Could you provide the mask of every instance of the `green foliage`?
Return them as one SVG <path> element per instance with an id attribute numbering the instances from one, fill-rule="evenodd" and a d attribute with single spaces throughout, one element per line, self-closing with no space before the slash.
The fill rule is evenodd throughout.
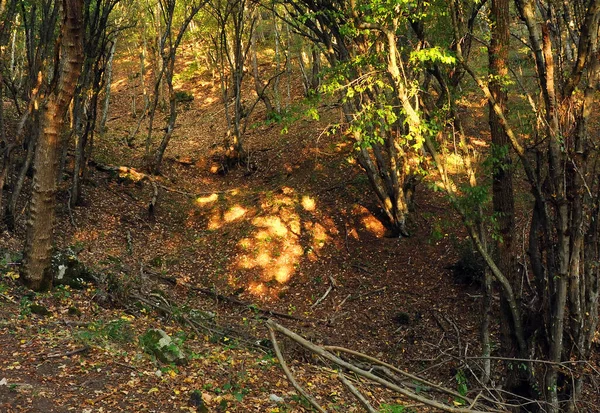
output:
<path id="1" fill-rule="evenodd" d="M 180 90 L 175 92 L 175 100 L 179 103 L 188 103 L 193 101 L 194 97 L 192 93 L 185 91 Z"/>
<path id="2" fill-rule="evenodd" d="M 458 369 L 456 373 L 455 377 L 457 384 L 457 392 L 463 396 L 466 396 L 468 392 L 468 384 L 467 379 L 463 370 L 462 369 Z M 456 404 L 460 404 L 461 405 L 465 404 L 465 400 L 461 398 L 457 398 L 455 401 Z"/>
<path id="3" fill-rule="evenodd" d="M 440 63 L 446 65 L 455 65 L 457 60 L 454 54 L 437 46 L 425 48 L 419 50 L 411 51 L 409 61 L 414 64 L 422 63 L 420 64 Z"/>
<path id="4" fill-rule="evenodd" d="M 132 342 L 134 338 L 134 333 L 130 321 L 123 318 L 105 322 L 104 320 L 100 320 L 90 323 L 85 329 L 81 329 L 75 332 L 75 337 L 77 338 L 83 343 L 87 345 L 94 345 L 104 347 L 112 343 L 119 344 L 123 344 Z"/>
<path id="5" fill-rule="evenodd" d="M 497 145 L 493 144 L 490 146 L 490 150 L 486 159 L 484 160 L 483 165 L 486 171 L 491 174 L 503 171 L 509 171 L 511 166 L 509 157 L 510 149 L 508 145 Z"/>
<path id="6" fill-rule="evenodd" d="M 411 409 L 407 409 L 404 405 L 398 404 L 382 404 L 380 408 L 380 412 L 383 413 L 408 413 L 412 410 Z"/>

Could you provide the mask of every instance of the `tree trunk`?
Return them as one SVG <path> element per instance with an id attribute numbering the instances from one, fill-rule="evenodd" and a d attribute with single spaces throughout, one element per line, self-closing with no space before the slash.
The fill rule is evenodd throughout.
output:
<path id="1" fill-rule="evenodd" d="M 514 248 L 515 214 L 511 160 L 509 152 L 510 142 L 498 116 L 489 103 L 489 122 L 492 142 L 493 172 L 493 211 L 497 218 L 497 227 L 498 235 L 496 245 L 496 253 L 498 265 L 511 284 L 515 286 L 515 253 Z M 492 0 L 490 13 L 492 36 L 489 49 L 490 92 L 501 109 L 506 113 L 507 94 L 505 90 L 508 72 L 507 61 L 510 42 L 509 22 L 509 0 Z M 515 341 L 513 337 L 513 321 L 507 301 L 502 297 L 501 302 L 501 343 L 503 355 L 509 357 L 526 357 L 526 354 L 520 354 L 519 349 L 515 348 Z M 514 366 L 507 369 L 506 384 L 509 390 L 515 392 L 520 388 L 520 370 Z"/>
<path id="2" fill-rule="evenodd" d="M 41 109 L 41 121 L 40 134 L 34 160 L 34 175 L 24 253 L 23 275 L 25 284 L 37 291 L 50 287 L 52 283 L 51 275 L 48 270 L 51 262 L 53 227 L 55 215 L 56 176 L 60 151 L 60 136 L 68 106 L 73 96 L 83 60 L 82 27 L 83 15 L 82 16 L 83 0 L 62 0 L 63 21 L 62 26 L 62 40 L 60 58 L 62 62 L 57 84 L 46 104 Z"/>
<path id="3" fill-rule="evenodd" d="M 105 85 L 105 92 L 103 104 L 102 114 L 99 127 L 98 129 L 101 136 L 105 135 L 106 129 L 106 125 L 108 118 L 109 107 L 111 94 L 112 76 L 113 71 L 112 70 L 113 62 L 116 49 L 117 37 L 115 37 L 112 44 L 107 61 L 105 74 L 106 78 Z"/>

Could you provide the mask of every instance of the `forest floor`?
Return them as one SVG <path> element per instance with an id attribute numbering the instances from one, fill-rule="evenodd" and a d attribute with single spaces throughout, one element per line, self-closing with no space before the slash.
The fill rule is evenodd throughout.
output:
<path id="1" fill-rule="evenodd" d="M 451 388 L 476 391 L 478 385 L 464 362 L 464 356 L 480 354 L 478 333 L 481 299 L 477 286 L 456 282 L 450 269 L 467 242 L 459 220 L 442 195 L 425 182 L 416 193 L 416 208 L 410 219 L 411 238 L 388 238 L 366 179 L 351 159 L 352 146 L 337 133 L 327 133 L 340 119 L 339 107 L 321 104 L 319 121 L 303 116 L 300 85 L 290 85 L 290 115 L 278 122 L 267 122 L 260 103 L 250 119 L 246 143 L 252 165 L 217 173 L 225 129 L 219 84 L 213 84 L 209 75 L 194 75 L 194 61 L 182 62 L 179 88 L 194 95 L 194 101 L 182 105 L 173 139 L 169 146 L 161 175 L 151 178 L 160 193 L 152 215 L 147 209 L 154 190 L 149 180 L 138 181 L 129 173 L 116 174 L 92 167 L 84 188 L 82 205 L 69 210 L 67 185 L 61 190 L 56 236 L 57 249 L 69 249 L 106 282 L 79 290 L 63 287 L 35 296 L 18 285 L 16 261 L 24 239 L 24 219 L 21 215 L 15 233 L 2 232 L 0 246 L 6 255 L 0 268 L 0 412 L 156 412 L 197 411 L 190 393 L 198 390 L 210 412 L 297 412 L 312 411 L 288 383 L 274 355 L 256 345 L 268 337 L 265 311 L 273 311 L 271 318 L 318 344 L 342 346 L 367 353 Z M 107 135 L 95 139 L 94 164 L 141 168 L 145 145 L 145 121 L 135 139 L 129 138 L 141 114 L 142 90 L 135 66 L 123 56 L 116 68 Z M 286 358 L 299 382 L 330 412 L 359 412 L 362 408 L 340 383 L 334 369 L 282 338 Z M 137 339 L 149 328 L 161 328 L 177 340 L 190 358 L 187 366 L 163 365 L 144 352 Z M 412 411 L 425 412 L 428 408 L 363 382 L 356 382 L 374 406 L 388 412 Z M 468 127 L 479 136 L 487 135 L 485 121 Z M 153 144 L 161 137 L 163 114 L 158 113 Z M 199 313 L 204 318 L 192 327 L 184 321 Z M 132 296 L 145 297 L 149 305 L 134 305 Z M 215 291 L 231 300 L 215 299 L 206 291 Z M 131 113 L 133 95 L 137 100 L 137 119 Z M 42 314 L 32 303 L 45 307 L 50 314 Z"/>

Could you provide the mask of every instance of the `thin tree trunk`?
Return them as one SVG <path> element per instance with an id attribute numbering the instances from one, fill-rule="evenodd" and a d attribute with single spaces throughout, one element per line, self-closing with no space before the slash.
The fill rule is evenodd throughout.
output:
<path id="1" fill-rule="evenodd" d="M 172 81 L 172 71 L 174 68 L 174 55 L 170 61 L 169 72 L 166 77 L 169 95 L 169 116 L 164 135 L 159 146 L 154 155 L 154 162 L 152 166 L 152 171 L 156 174 L 160 173 L 160 170 L 164 154 L 172 136 L 177 117 L 177 104 Z"/>
<path id="2" fill-rule="evenodd" d="M 35 152 L 35 147 L 37 140 L 36 136 L 31 136 L 28 142 L 26 158 L 21 168 L 10 197 L 8 201 L 5 217 L 7 226 L 10 230 L 14 230 L 16 224 L 17 212 L 17 205 L 27 173 L 31 166 Z M 33 130 L 37 137 L 39 133 L 37 129 Z"/>
<path id="3" fill-rule="evenodd" d="M 35 152 L 33 185 L 24 252 L 23 278 L 25 283 L 31 288 L 37 291 L 51 286 L 52 280 L 49 271 L 51 257 L 56 198 L 56 176 L 60 151 L 60 136 L 66 112 L 75 90 L 83 59 L 83 46 L 82 42 L 83 30 L 83 0 L 62 0 L 63 21 L 62 26 L 62 40 L 60 57 L 62 61 L 58 82 L 48 101 L 41 111 L 40 137 Z"/>
<path id="4" fill-rule="evenodd" d="M 112 78 L 113 70 L 112 70 L 117 41 L 118 37 L 115 37 L 112 44 L 109 54 L 105 72 L 106 79 L 105 84 L 105 94 L 103 103 L 102 114 L 99 127 L 98 129 L 101 136 L 105 135 L 106 129 L 106 124 L 108 119 L 108 115 L 110 102 L 111 92 Z"/>
<path id="5" fill-rule="evenodd" d="M 512 285 L 515 285 L 515 255 L 514 246 L 515 214 L 511 160 L 509 151 L 510 141 L 491 103 L 489 103 L 489 122 L 492 141 L 492 155 L 494 163 L 492 190 L 493 194 L 493 211 L 497 218 L 497 228 L 498 234 L 496 248 L 498 266 Z M 492 34 L 489 50 L 490 91 L 497 105 L 506 113 L 507 94 L 505 88 L 508 72 L 507 62 L 510 38 L 509 25 L 509 0 L 492 0 L 490 13 Z M 506 298 L 501 298 L 501 343 L 503 354 L 508 357 L 526 357 L 526 354 L 519 354 L 513 338 L 513 321 Z M 507 369 L 506 384 L 511 392 L 520 387 L 520 381 L 521 370 L 513 366 Z M 486 291 L 488 286 L 486 278 Z"/>

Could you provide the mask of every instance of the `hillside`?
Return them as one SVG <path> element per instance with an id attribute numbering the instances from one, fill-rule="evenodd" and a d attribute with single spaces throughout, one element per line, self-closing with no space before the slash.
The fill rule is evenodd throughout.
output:
<path id="1" fill-rule="evenodd" d="M 221 144 L 225 131 L 219 88 L 206 73 L 181 77 L 176 87 L 195 98 L 182 106 L 161 174 L 147 179 L 135 171 L 141 171 L 145 134 L 145 122 L 134 140 L 129 137 L 138 119 L 131 116 L 132 95 L 142 102 L 142 92 L 134 75 L 135 65 L 121 55 L 115 70 L 108 133 L 96 141 L 90 174 L 84 186 L 82 206 L 67 208 L 67 187 L 62 187 L 55 243 L 60 251 L 69 250 L 102 281 L 79 290 L 61 286 L 48 293 L 33 295 L 15 281 L 18 256 L 24 237 L 24 216 L 19 216 L 15 233 L 2 232 L 0 239 L 3 254 L 0 304 L 0 410 L 8 412 L 144 412 L 197 411 L 192 394 L 198 390 L 210 412 L 294 412 L 311 411 L 286 379 L 268 345 L 265 318 L 270 317 L 320 345 L 341 346 L 361 351 L 456 390 L 480 387 L 467 370 L 462 357 L 479 355 L 478 331 L 481 297 L 477 285 L 456 281 L 450 269 L 467 243 L 461 224 L 443 196 L 423 182 L 416 195 L 416 207 L 409 224 L 411 238 L 389 238 L 367 180 L 352 159 L 352 146 L 340 132 L 326 133 L 342 117 L 337 105 L 322 103 L 319 121 L 303 117 L 293 122 L 266 122 L 264 110 L 259 104 L 252 116 L 246 142 L 251 164 L 222 171 Z M 291 342 L 283 341 L 285 355 L 298 380 L 330 411 L 361 412 L 360 404 L 340 384 L 335 371 Z M 190 357 L 187 366 L 163 364 L 144 352 L 139 340 L 149 328 L 159 328 L 171 335 Z M 382 411 L 430 411 L 425 407 L 358 380 L 357 384 Z M 302 108 L 301 86 L 292 84 L 293 107 Z M 156 188 L 159 194 L 151 215 L 147 208 Z M 183 61 L 179 70 L 183 74 L 193 61 Z"/>

